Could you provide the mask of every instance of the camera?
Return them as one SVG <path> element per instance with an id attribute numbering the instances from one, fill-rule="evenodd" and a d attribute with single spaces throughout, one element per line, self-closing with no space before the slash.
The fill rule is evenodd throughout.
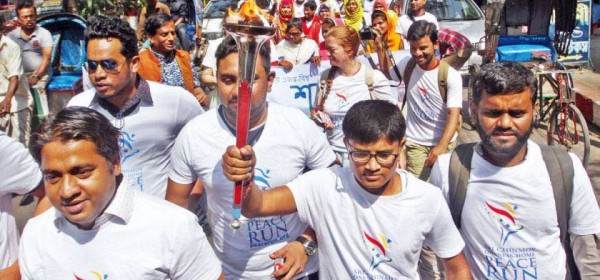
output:
<path id="1" fill-rule="evenodd" d="M 371 27 L 365 27 L 359 31 L 359 35 L 361 40 L 373 40 L 375 39 L 377 35 L 374 32 L 373 28 Z"/>

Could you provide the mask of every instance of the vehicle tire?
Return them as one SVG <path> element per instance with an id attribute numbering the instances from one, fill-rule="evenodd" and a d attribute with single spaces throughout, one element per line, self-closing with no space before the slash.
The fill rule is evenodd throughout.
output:
<path id="1" fill-rule="evenodd" d="M 580 110 L 576 107 L 574 103 L 569 103 L 567 108 L 564 110 L 558 106 L 554 108 L 550 117 L 547 134 L 548 145 L 558 145 L 562 147 L 567 151 L 576 154 L 582 162 L 583 166 L 587 168 L 590 157 L 590 137 L 587 124 Z"/>

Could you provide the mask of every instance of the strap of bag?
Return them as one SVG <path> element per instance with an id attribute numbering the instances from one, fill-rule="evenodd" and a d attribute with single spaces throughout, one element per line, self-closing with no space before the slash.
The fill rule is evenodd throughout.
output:
<path id="1" fill-rule="evenodd" d="M 371 100 L 376 100 L 377 98 L 376 99 L 374 88 L 373 69 L 369 67 L 365 67 L 365 81 L 367 85 Z"/>
<path id="2" fill-rule="evenodd" d="M 330 68 L 325 70 L 322 74 L 320 78 L 319 87 L 319 91 L 317 95 L 316 106 L 313 108 L 315 112 L 317 110 L 322 110 L 325 102 L 329 94 L 330 90 L 330 85 L 328 85 L 328 81 L 331 71 L 336 71 L 331 69 L 333 69 L 334 68 Z"/>
<path id="3" fill-rule="evenodd" d="M 447 103 L 447 80 L 449 68 L 449 64 L 442 60 L 440 60 L 440 62 L 438 72 L 438 87 L 439 91 L 444 103 Z"/>
<path id="4" fill-rule="evenodd" d="M 458 145 L 452 153 L 450 159 L 448 188 L 449 186 L 449 198 L 448 202 L 452 217 L 456 227 L 460 229 L 461 223 L 461 216 L 466 196 L 468 182 L 470 175 L 471 163 L 476 143 L 469 143 Z"/>
<path id="5" fill-rule="evenodd" d="M 413 71 L 416 66 L 416 61 L 415 59 L 411 57 L 408 62 L 405 68 L 402 78 L 404 80 L 405 86 L 405 92 L 404 97 L 402 102 L 401 111 L 403 110 L 407 100 L 408 90 L 408 86 L 410 82 L 411 76 Z"/>
<path id="6" fill-rule="evenodd" d="M 568 230 L 568 224 L 570 213 L 570 205 L 573 193 L 573 187 L 574 169 L 572 161 L 568 153 L 555 146 L 550 146 L 540 145 L 541 152 L 549 175 L 554 195 L 554 199 L 556 207 L 556 211 L 560 233 L 560 240 L 566 255 L 568 273 L 572 280 L 581 279 L 580 275 L 574 260 L 573 253 L 570 242 L 570 238 Z"/>

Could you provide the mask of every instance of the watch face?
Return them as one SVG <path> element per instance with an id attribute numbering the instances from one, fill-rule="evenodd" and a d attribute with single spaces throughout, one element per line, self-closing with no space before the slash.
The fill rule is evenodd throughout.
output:
<path id="1" fill-rule="evenodd" d="M 316 244 L 313 242 L 309 242 L 309 243 L 305 245 L 305 253 L 310 256 L 314 254 L 316 252 L 317 248 Z"/>

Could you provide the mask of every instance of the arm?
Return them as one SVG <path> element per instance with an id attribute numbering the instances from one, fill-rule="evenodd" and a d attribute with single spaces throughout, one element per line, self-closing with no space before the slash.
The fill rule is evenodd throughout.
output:
<path id="1" fill-rule="evenodd" d="M 138 41 L 142 42 L 143 39 L 144 27 L 146 19 L 146 12 L 147 8 L 145 7 L 143 7 L 140 13 L 136 34 Z"/>
<path id="2" fill-rule="evenodd" d="M 279 187 L 261 192 L 252 180 L 254 173 L 254 167 L 257 162 L 251 145 L 247 145 L 240 149 L 234 146 L 229 146 L 223 156 L 222 165 L 224 175 L 233 182 L 242 181 L 250 182 L 244 186 L 244 195 L 242 203 L 242 214 L 249 218 L 261 216 L 283 215 L 293 213 L 297 211 L 295 201 L 291 190 L 286 186 Z"/>
<path id="3" fill-rule="evenodd" d="M 7 280 L 20 280 L 21 276 L 19 268 L 19 263 L 17 259 L 13 264 L 0 271 L 0 279 Z"/>
<path id="4" fill-rule="evenodd" d="M 216 77 L 212 68 L 208 67 L 203 67 L 201 74 L 200 79 L 202 83 L 208 86 L 216 86 L 217 82 Z"/>
<path id="5" fill-rule="evenodd" d="M 471 273 L 467 262 L 465 258 L 462 252 L 454 257 L 448 258 L 441 258 L 446 274 L 446 279 L 451 280 L 465 280 L 472 279 Z"/>
<path id="6" fill-rule="evenodd" d="M 10 113 L 12 100 L 16 92 L 17 88 L 18 80 L 18 76 L 11 76 L 9 79 L 9 83 L 6 95 L 4 99 L 0 104 L 0 116 L 1 116 L 5 114 Z"/>
<path id="7" fill-rule="evenodd" d="M 28 78 L 28 79 L 30 86 L 36 85 L 39 80 L 39 78 L 37 78 L 33 75 L 36 75 L 40 77 L 44 76 L 49 65 L 52 51 L 52 47 L 43 47 L 42 50 L 42 61 L 40 65 L 36 71 L 34 71 L 34 74 Z"/>
<path id="8" fill-rule="evenodd" d="M 283 280 L 288 280 L 292 278 L 303 271 L 309 257 L 306 253 L 303 244 L 297 241 L 292 241 L 282 248 L 270 254 L 270 259 L 284 258 L 284 262 L 282 267 L 274 272 L 273 277 L 280 278 Z M 307 227 L 305 231 L 300 236 L 316 242 L 316 236 L 313 228 Z"/>
<path id="9" fill-rule="evenodd" d="M 580 272 L 582 279 L 595 279 L 600 277 L 600 232 L 595 234 L 583 235 L 570 234 L 570 240 L 576 265 Z"/>
<path id="10" fill-rule="evenodd" d="M 441 138 L 436 146 L 432 148 L 425 162 L 425 167 L 432 167 L 436 160 L 439 155 L 446 153 L 449 145 L 459 126 L 461 108 L 448 108 L 448 116 L 446 124 Z"/>
<path id="11" fill-rule="evenodd" d="M 173 203 L 183 208 L 188 209 L 188 200 L 193 188 L 193 184 L 180 184 L 175 182 L 169 178 L 168 181 L 167 191 L 165 199 L 168 201 Z"/>

